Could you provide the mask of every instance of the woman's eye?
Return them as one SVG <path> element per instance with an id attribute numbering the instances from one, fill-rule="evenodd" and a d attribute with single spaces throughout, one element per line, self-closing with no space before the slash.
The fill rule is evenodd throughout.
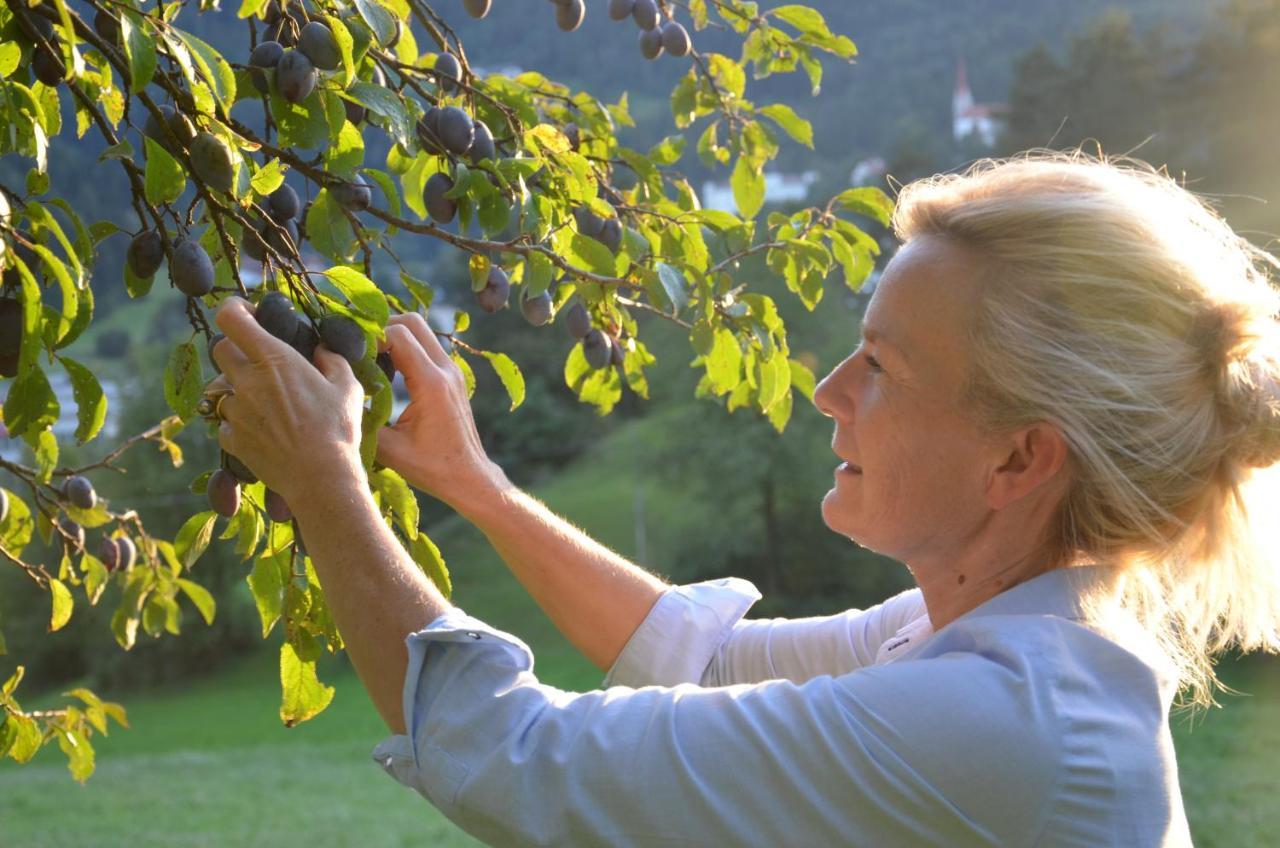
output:
<path id="1" fill-rule="evenodd" d="M 880 364 L 878 362 L 871 354 L 865 355 L 865 360 L 870 368 L 877 371 L 881 370 Z"/>

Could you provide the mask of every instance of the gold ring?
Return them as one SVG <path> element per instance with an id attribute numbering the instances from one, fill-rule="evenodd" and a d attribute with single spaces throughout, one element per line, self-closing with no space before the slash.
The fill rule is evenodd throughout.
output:
<path id="1" fill-rule="evenodd" d="M 223 391 L 205 394 L 197 405 L 196 410 L 207 422 L 216 423 L 225 420 L 221 412 L 221 407 L 226 398 L 234 394 L 233 390 L 228 389 Z"/>

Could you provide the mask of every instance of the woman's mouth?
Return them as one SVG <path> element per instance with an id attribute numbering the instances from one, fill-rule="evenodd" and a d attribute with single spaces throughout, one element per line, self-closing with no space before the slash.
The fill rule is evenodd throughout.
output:
<path id="1" fill-rule="evenodd" d="M 837 473 L 857 475 L 863 473 L 861 468 L 846 461 L 837 468 Z"/>

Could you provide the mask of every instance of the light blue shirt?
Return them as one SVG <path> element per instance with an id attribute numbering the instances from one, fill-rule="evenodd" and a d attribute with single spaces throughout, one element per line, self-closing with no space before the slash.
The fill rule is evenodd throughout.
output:
<path id="1" fill-rule="evenodd" d="M 1176 681 L 1167 659 L 1131 620 L 1096 628 L 1082 625 L 1077 581 L 1097 579 L 1103 566 L 1052 571 L 1015 586 L 934 632 L 917 588 L 868 609 L 809 619 L 742 620 L 760 593 L 737 577 L 669 588 L 660 598 L 610 669 L 602 690 L 574 694 L 538 683 L 526 644 L 454 608 L 405 640 L 410 653 L 404 695 L 407 735 L 392 735 L 375 748 L 373 756 L 393 778 L 420 793 L 465 831 L 496 846 L 1123 846 L 1190 846 L 1167 717 Z"/>

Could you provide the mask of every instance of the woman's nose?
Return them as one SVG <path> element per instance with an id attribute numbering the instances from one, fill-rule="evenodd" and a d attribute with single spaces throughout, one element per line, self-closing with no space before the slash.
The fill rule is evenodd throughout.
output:
<path id="1" fill-rule="evenodd" d="M 829 417 L 835 417 L 840 408 L 841 402 L 841 394 L 839 386 L 847 365 L 853 357 L 849 357 L 838 365 L 819 382 L 815 388 L 813 399 L 815 407 L 823 414 Z"/>

